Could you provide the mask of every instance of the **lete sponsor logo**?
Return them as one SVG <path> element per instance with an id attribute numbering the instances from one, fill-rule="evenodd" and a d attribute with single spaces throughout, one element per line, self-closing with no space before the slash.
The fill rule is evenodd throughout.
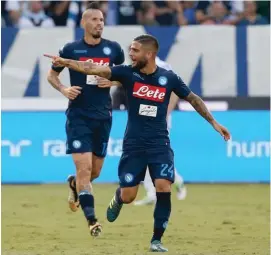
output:
<path id="1" fill-rule="evenodd" d="M 102 66 L 109 66 L 110 60 L 109 58 L 96 58 L 84 57 L 80 57 L 79 60 L 81 61 L 85 61 L 96 64 Z"/>
<path id="2" fill-rule="evenodd" d="M 137 82 L 135 82 L 133 89 L 133 96 L 139 98 L 145 99 L 158 102 L 163 102 L 165 97 L 166 92 L 166 88 L 162 87 L 154 86 L 141 83 Z"/>

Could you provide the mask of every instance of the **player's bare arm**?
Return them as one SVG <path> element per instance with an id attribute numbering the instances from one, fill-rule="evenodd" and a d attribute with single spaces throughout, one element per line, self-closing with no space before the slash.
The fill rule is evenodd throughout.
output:
<path id="1" fill-rule="evenodd" d="M 179 98 L 173 91 L 171 94 L 169 103 L 167 112 L 167 116 L 174 110 L 179 100 Z"/>
<path id="2" fill-rule="evenodd" d="M 120 82 L 116 81 L 111 81 L 105 78 L 97 76 L 99 77 L 96 78 L 98 87 L 103 88 L 108 88 L 114 86 L 121 86 L 122 84 Z"/>
<path id="3" fill-rule="evenodd" d="M 53 87 L 60 92 L 65 88 L 66 88 L 61 82 L 59 78 L 59 73 L 51 69 L 50 69 L 48 73 L 47 78 L 48 81 L 52 86 Z"/>
<path id="4" fill-rule="evenodd" d="M 97 75 L 98 86 L 102 88 L 108 88 L 114 86 L 121 86 L 121 83 L 117 81 L 112 81 L 108 80 L 111 76 L 111 69 L 108 67 L 101 67 L 95 64 L 89 62 L 77 61 L 61 58 L 61 57 L 44 54 L 44 56 L 51 58 L 54 66 L 59 67 L 64 66 L 74 70 L 80 72 L 87 74 Z M 71 99 L 75 99 L 78 94 L 80 94 L 81 87 L 75 86 L 68 88 L 62 85 L 58 77 L 59 73 L 55 72 L 54 70 L 50 70 L 51 74 L 48 74 L 48 80 L 51 85 L 56 89 L 66 96 L 67 98 Z"/>
<path id="5" fill-rule="evenodd" d="M 223 136 L 225 141 L 228 141 L 230 138 L 230 134 L 228 130 L 217 122 L 209 111 L 207 107 L 201 98 L 197 95 L 192 92 L 190 92 L 188 96 L 184 99 L 187 101 L 191 104 L 196 111 L 212 125 L 215 130 L 221 134 L 221 136 Z"/>
<path id="6" fill-rule="evenodd" d="M 197 95 L 192 92 L 190 92 L 188 96 L 184 99 L 189 102 L 197 112 L 211 124 L 213 124 L 215 121 L 211 113 L 210 113 L 202 99 Z"/>
<path id="7" fill-rule="evenodd" d="M 111 70 L 109 67 L 101 66 L 100 66 L 96 64 L 85 61 L 77 61 L 69 59 L 63 59 L 63 65 L 68 68 L 76 71 L 81 72 L 88 75 L 95 75 L 109 79 L 110 79 L 111 75 Z"/>
<path id="8" fill-rule="evenodd" d="M 48 81 L 52 86 L 53 87 L 60 92 L 66 97 L 71 100 L 74 100 L 81 92 L 81 90 L 82 88 L 78 86 L 67 87 L 62 84 L 59 78 L 59 73 L 51 69 L 48 73 L 47 78 Z"/>
<path id="9" fill-rule="evenodd" d="M 68 59 L 63 58 L 46 54 L 44 54 L 44 56 L 52 59 L 52 61 L 53 65 L 60 66 L 64 66 L 75 71 L 83 73 L 89 75 L 95 75 L 109 79 L 110 79 L 111 75 L 111 70 L 109 67 L 101 66 L 95 64 L 90 62 L 84 61 L 79 61 Z"/>

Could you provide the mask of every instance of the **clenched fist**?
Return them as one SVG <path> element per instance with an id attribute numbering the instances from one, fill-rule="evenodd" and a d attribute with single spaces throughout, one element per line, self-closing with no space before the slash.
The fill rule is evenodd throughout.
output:
<path id="1" fill-rule="evenodd" d="M 71 100 L 73 100 L 80 94 L 81 94 L 82 87 L 76 86 L 71 86 L 73 87 L 63 88 L 61 91 L 62 94 L 66 97 Z"/>

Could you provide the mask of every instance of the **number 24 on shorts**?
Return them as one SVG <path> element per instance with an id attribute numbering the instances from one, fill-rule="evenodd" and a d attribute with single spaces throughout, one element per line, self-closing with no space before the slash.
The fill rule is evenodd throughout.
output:
<path id="1" fill-rule="evenodd" d="M 172 164 L 173 165 L 166 164 L 162 164 L 161 166 L 161 170 L 160 175 L 164 177 L 168 176 L 169 174 L 171 178 L 173 178 L 174 172 L 174 165 Z"/>

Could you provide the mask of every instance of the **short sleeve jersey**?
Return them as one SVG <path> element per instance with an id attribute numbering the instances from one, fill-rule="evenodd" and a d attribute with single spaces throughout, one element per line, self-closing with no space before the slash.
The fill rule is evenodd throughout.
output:
<path id="1" fill-rule="evenodd" d="M 112 72 L 111 79 L 112 80 L 120 81 L 124 87 L 127 96 L 128 108 L 128 121 L 124 138 L 123 149 L 127 149 L 139 146 L 139 147 L 144 148 L 152 146 L 166 145 L 169 141 L 166 118 L 167 114 L 167 110 L 170 98 L 171 92 L 173 92 L 181 98 L 187 97 L 191 91 L 179 76 L 173 72 L 160 67 L 157 67 L 155 72 L 147 75 L 141 72 L 137 68 L 133 68 L 132 66 L 121 65 L 110 68 Z"/>
<path id="2" fill-rule="evenodd" d="M 99 88 L 97 85 L 97 81 L 93 75 L 88 75 L 69 69 L 70 81 L 70 86 L 78 86 L 82 87 L 81 94 L 74 100 L 69 100 L 69 109 L 76 108 L 76 109 L 89 117 L 96 119 L 103 119 L 110 118 L 112 109 L 109 89 Z M 83 38 L 81 40 L 66 44 L 60 51 L 59 54 L 61 57 L 80 61 L 89 61 L 96 64 L 106 66 L 110 66 L 122 64 L 124 61 L 124 53 L 119 44 L 113 41 L 102 39 L 100 43 L 95 45 L 90 45 L 85 42 Z M 56 67 L 52 66 L 52 69 L 57 72 L 61 72 L 64 67 Z"/>

